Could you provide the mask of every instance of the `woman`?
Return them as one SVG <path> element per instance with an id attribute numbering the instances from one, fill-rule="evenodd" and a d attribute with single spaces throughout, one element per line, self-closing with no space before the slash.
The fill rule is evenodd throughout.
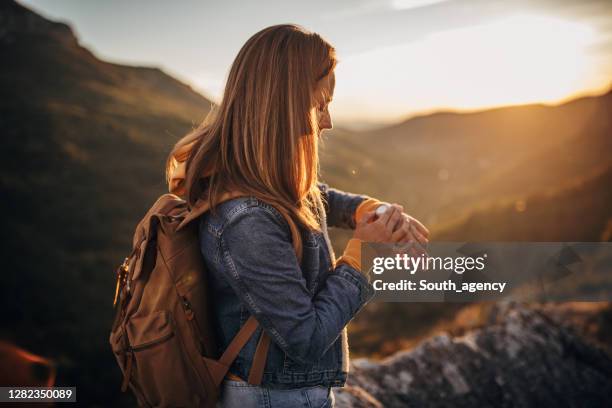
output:
<path id="1" fill-rule="evenodd" d="M 185 196 L 191 206 L 199 199 L 207 199 L 212 210 L 201 217 L 199 233 L 201 248 L 210 275 L 220 348 L 224 350 L 250 315 L 255 316 L 260 326 L 234 362 L 222 386 L 220 407 L 333 407 L 332 387 L 343 387 L 347 378 L 349 360 L 346 325 L 373 296 L 374 290 L 360 264 L 360 245 L 362 241 L 389 242 L 427 241 L 428 231 L 416 220 L 403 213 L 401 205 L 393 205 L 381 216 L 375 219 L 375 210 L 382 203 L 370 197 L 342 192 L 318 181 L 318 143 L 322 131 L 332 127 L 329 106 L 334 90 L 335 49 L 318 35 L 295 25 L 277 25 L 258 32 L 242 47 L 231 68 L 222 101 L 205 123 L 179 141 L 169 156 L 167 171 L 171 191 Z M 246 383 L 261 329 L 271 338 L 260 387 Z M 327 232 L 327 226 L 355 229 L 343 254 L 336 260 Z"/>

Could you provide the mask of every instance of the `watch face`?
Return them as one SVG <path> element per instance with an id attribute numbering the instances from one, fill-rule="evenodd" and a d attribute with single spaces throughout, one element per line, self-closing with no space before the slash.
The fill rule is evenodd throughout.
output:
<path id="1" fill-rule="evenodd" d="M 375 213 L 377 217 L 379 217 L 383 215 L 387 210 L 389 207 L 388 205 L 384 204 L 382 205 L 381 205 L 377 208 Z"/>

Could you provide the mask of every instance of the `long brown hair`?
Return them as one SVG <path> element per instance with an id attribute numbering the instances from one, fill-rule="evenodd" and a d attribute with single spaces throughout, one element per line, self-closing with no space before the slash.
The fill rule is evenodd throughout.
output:
<path id="1" fill-rule="evenodd" d="M 317 95 L 320 83 L 334 70 L 336 64 L 335 49 L 319 35 L 296 25 L 287 24 L 269 27 L 253 35 L 240 50 L 231 67 L 222 100 L 201 125 L 178 141 L 169 155 L 166 166 L 166 175 L 171 191 L 181 191 L 190 207 L 204 196 L 213 210 L 223 192 L 235 191 L 254 196 L 276 207 L 290 222 L 295 248 L 301 258 L 301 239 L 295 233 L 295 223 L 312 230 L 320 230 L 318 209 L 321 198 L 317 184 L 319 167 L 318 152 L 319 129 L 315 114 Z M 180 162 L 184 162 L 184 180 L 172 179 Z"/>

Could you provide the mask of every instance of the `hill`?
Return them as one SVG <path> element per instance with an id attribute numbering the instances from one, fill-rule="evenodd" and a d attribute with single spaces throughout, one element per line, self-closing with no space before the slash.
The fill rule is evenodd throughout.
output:
<path id="1" fill-rule="evenodd" d="M 337 188 L 370 195 L 387 201 L 401 203 L 407 212 L 422 221 L 431 229 L 438 230 L 469 216 L 472 212 L 501 205 L 505 202 L 518 202 L 530 195 L 579 182 L 612 162 L 612 90 L 601 95 L 584 97 L 557 106 L 529 105 L 493 109 L 471 113 L 441 112 L 414 118 L 392 126 L 360 132 L 352 132 L 342 129 L 334 129 L 326 135 L 321 153 L 323 179 Z M 331 233 L 336 251 L 341 252 L 350 236 L 350 232 L 338 230 Z M 568 208 L 569 220 L 590 217 L 591 213 L 580 213 L 575 209 Z M 539 235 L 554 237 L 554 231 L 548 233 L 540 231 Z M 599 240 L 600 234 L 592 235 L 588 240 Z M 535 235 L 524 239 L 537 240 Z M 607 212 L 612 218 L 612 209 Z"/>
<path id="2" fill-rule="evenodd" d="M 458 113 L 444 112 L 413 118 L 393 126 L 364 132 L 332 131 L 327 136 L 323 153 L 323 177 L 336 187 L 366 193 L 403 204 L 413 215 L 432 226 L 440 222 L 448 222 L 470 211 L 475 207 L 511 197 L 517 197 L 564 184 L 570 179 L 583 177 L 612 161 L 612 90 L 602 95 L 580 98 L 558 106 L 530 105 L 494 109 L 471 113 Z M 345 147 L 359 154 L 351 154 L 352 160 L 345 160 Z M 342 160 L 343 165 L 334 164 Z"/>
<path id="3" fill-rule="evenodd" d="M 495 241 L 595 241 L 611 239 L 606 236 L 608 226 L 612 221 L 612 166 L 606 166 L 589 175 L 570 181 L 564 186 L 528 195 L 523 199 L 501 201 L 485 209 L 480 209 L 446 226 L 440 226 L 432 234 L 435 241 L 470 241 L 474 242 Z"/>
<path id="4" fill-rule="evenodd" d="M 59 364 L 58 383 L 79 385 L 80 402 L 87 403 L 87 399 L 113 406 L 119 387 L 119 372 L 109 352 L 105 353 L 112 312 L 112 295 L 114 288 L 114 270 L 128 249 L 135 224 L 154 199 L 165 190 L 163 170 L 166 155 L 174 142 L 204 117 L 210 108 L 211 102 L 159 69 L 126 66 L 104 62 L 80 45 L 69 26 L 49 21 L 12 1 L 2 1 L 0 5 L 0 129 L 2 139 L 0 187 L 3 199 L 0 204 L 4 234 L 1 248 L 6 270 L 1 279 L 0 306 L 3 312 L 0 337 L 54 359 Z"/>

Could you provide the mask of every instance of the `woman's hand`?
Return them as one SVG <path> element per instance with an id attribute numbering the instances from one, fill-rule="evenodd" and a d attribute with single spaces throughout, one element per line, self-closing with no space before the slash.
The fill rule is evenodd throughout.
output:
<path id="1" fill-rule="evenodd" d="M 410 243 L 414 243 L 416 242 L 422 245 L 426 245 L 429 241 L 429 231 L 423 224 L 413 217 L 405 213 L 402 213 L 402 217 L 400 225 L 397 227 L 392 236 L 392 242 Z"/>
<path id="2" fill-rule="evenodd" d="M 358 221 L 353 237 L 369 242 L 406 243 L 418 243 L 425 246 L 429 240 L 429 231 L 422 223 L 413 217 L 403 212 L 403 207 L 398 204 L 392 204 L 381 216 L 375 219 L 375 211 L 368 212 Z"/>
<path id="3" fill-rule="evenodd" d="M 403 224 L 403 218 L 402 214 L 403 208 L 399 205 L 393 204 L 380 217 L 376 218 L 376 212 L 372 211 L 366 212 L 362 218 L 357 223 L 353 237 L 366 242 L 399 242 L 393 240 L 394 236 L 394 231 Z M 401 235 L 395 237 L 404 236 L 403 232 Z"/>

